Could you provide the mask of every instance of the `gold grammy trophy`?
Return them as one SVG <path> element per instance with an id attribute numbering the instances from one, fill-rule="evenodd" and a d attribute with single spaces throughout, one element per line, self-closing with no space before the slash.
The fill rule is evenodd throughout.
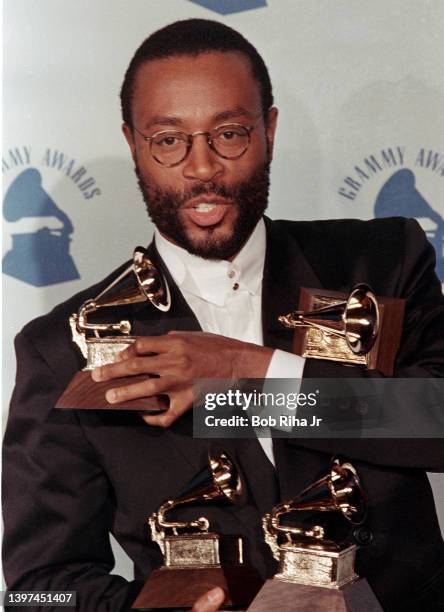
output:
<path id="1" fill-rule="evenodd" d="M 146 301 L 162 312 L 167 312 L 171 304 L 170 291 L 166 280 L 147 255 L 147 250 L 139 246 L 134 250 L 132 262 L 122 273 L 95 298 L 84 302 L 77 313 L 70 316 L 69 323 L 73 339 L 86 360 L 86 364 L 82 371 L 77 373 L 56 404 L 57 408 L 96 408 L 148 410 L 156 412 L 167 408 L 167 404 L 158 398 L 133 400 L 120 404 L 108 404 L 104 397 L 107 389 L 117 385 L 115 381 L 96 383 L 92 381 L 90 371 L 96 367 L 114 362 L 118 353 L 126 348 L 135 341 L 136 337 L 131 335 L 132 326 L 129 320 L 124 319 L 111 322 L 106 320 L 92 320 L 95 313 L 99 315 L 106 313 L 107 309 L 130 305 Z M 146 375 L 121 378 L 118 383 L 122 385 L 127 381 L 132 383 L 140 379 L 146 379 Z"/>
<path id="2" fill-rule="evenodd" d="M 358 283 L 349 294 L 321 289 L 301 288 L 298 310 L 279 317 L 279 321 L 286 327 L 295 330 L 293 345 L 293 352 L 304 357 L 336 361 L 342 363 L 362 366 L 368 369 L 377 369 L 382 373 L 389 376 L 393 374 L 394 363 L 401 339 L 405 300 L 396 298 L 376 297 L 372 289 L 366 283 Z"/>
<path id="3" fill-rule="evenodd" d="M 196 600 L 207 591 L 217 586 L 223 588 L 226 593 L 223 609 L 244 608 L 251 602 L 263 583 L 256 571 L 244 564 L 243 541 L 239 535 L 222 535 L 209 531 L 210 526 L 207 517 L 202 517 L 192 520 L 176 520 L 167 516 L 177 508 L 203 502 L 215 502 L 244 503 L 245 487 L 238 469 L 225 451 L 212 445 L 209 452 L 209 467 L 194 479 L 189 490 L 177 499 L 169 499 L 161 505 L 158 511 L 151 515 L 148 520 L 152 540 L 158 544 L 164 557 L 164 565 L 150 574 L 144 586 L 133 605 L 133 609 L 191 608 Z"/>
<path id="4" fill-rule="evenodd" d="M 320 520 L 324 513 L 340 513 L 351 525 L 360 526 L 366 517 L 365 502 L 359 478 L 352 464 L 334 461 L 328 474 L 311 485 L 294 498 L 275 506 L 270 514 L 263 516 L 263 527 L 265 540 L 279 564 L 278 571 L 272 580 L 267 581 L 249 608 L 250 612 L 267 612 L 273 608 L 285 612 L 319 611 L 352 612 L 383 612 L 379 604 L 366 581 L 359 578 L 354 569 L 356 546 L 347 542 L 337 541 L 328 533 L 327 521 Z M 295 517 L 293 526 L 287 523 L 290 516 Z"/>

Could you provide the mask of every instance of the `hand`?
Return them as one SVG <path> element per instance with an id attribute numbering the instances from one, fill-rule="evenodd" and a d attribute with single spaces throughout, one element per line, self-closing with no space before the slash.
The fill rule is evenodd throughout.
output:
<path id="1" fill-rule="evenodd" d="M 169 410 L 159 415 L 142 415 L 147 424 L 166 427 L 170 425 L 186 411 L 192 407 L 193 399 L 193 380 L 202 379 L 220 379 L 235 380 L 245 378 L 264 378 L 273 353 L 273 349 L 228 338 L 214 334 L 199 332 L 170 332 L 166 336 L 140 337 L 128 348 L 120 354 L 116 363 L 96 368 L 92 373 L 93 381 L 108 381 L 120 377 L 144 374 L 157 374 L 159 378 L 148 378 L 144 381 L 124 386 L 116 387 L 107 391 L 106 398 L 109 403 L 115 403 L 162 394 L 167 395 L 170 401 Z"/>
<path id="2" fill-rule="evenodd" d="M 222 604 L 224 600 L 225 596 L 224 592 L 220 587 L 216 587 L 203 595 L 196 601 L 191 611 L 192 612 L 216 612 Z"/>

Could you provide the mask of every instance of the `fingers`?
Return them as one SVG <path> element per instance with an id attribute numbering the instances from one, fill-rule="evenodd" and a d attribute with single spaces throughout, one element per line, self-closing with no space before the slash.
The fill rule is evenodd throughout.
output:
<path id="1" fill-rule="evenodd" d="M 139 413 L 142 418 L 147 425 L 162 427 L 167 428 L 183 414 L 184 410 L 180 411 L 175 410 L 169 407 L 167 411 L 159 415 L 152 415 L 141 413 Z"/>
<path id="2" fill-rule="evenodd" d="M 186 339 L 180 333 L 151 337 L 140 337 L 128 348 L 118 354 L 114 363 L 95 368 L 92 372 L 92 379 L 97 382 L 110 380 L 116 378 L 146 373 L 163 375 L 168 374 L 191 373 L 192 360 L 190 356 L 191 352 Z"/>
<path id="3" fill-rule="evenodd" d="M 191 612 L 216 612 L 223 603 L 225 596 L 224 592 L 221 588 L 217 587 L 206 593 L 197 600 L 192 608 Z"/>
<path id="4" fill-rule="evenodd" d="M 156 336 L 140 336 L 126 349 L 119 354 L 121 359 L 126 359 L 130 357 L 152 353 L 161 354 L 168 351 L 174 341 L 174 338 L 168 334 L 164 335 Z"/>
<path id="5" fill-rule="evenodd" d="M 186 389 L 185 391 L 170 394 L 170 405 L 167 411 L 157 415 L 153 415 L 140 413 L 146 424 L 154 426 L 168 427 L 187 411 L 192 406 L 193 400 L 193 394 L 191 389 Z"/>
<path id="6" fill-rule="evenodd" d="M 147 378 L 146 380 L 128 385 L 116 387 L 108 390 L 105 396 L 107 401 L 112 404 L 140 398 L 150 397 L 157 395 L 162 394 L 171 389 L 177 384 L 176 378 L 171 376 L 165 376 L 160 378 Z"/>
<path id="7" fill-rule="evenodd" d="M 120 358 L 117 362 L 96 368 L 91 372 L 92 379 L 96 382 L 106 381 L 115 378 L 137 375 L 138 374 L 157 374 L 162 371 L 170 365 L 170 361 L 164 355 L 153 355 L 155 356 L 137 357 L 132 357 L 125 359 Z"/>

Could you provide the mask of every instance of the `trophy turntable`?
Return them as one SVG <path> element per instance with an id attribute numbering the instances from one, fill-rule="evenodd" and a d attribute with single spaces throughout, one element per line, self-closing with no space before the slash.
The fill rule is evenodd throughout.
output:
<path id="1" fill-rule="evenodd" d="M 142 610 L 151 609 L 191 608 L 196 599 L 212 588 L 218 586 L 224 589 L 226 596 L 223 609 L 245 609 L 262 586 L 262 581 L 256 571 L 244 564 L 243 539 L 236 535 L 221 535 L 211 531 L 208 519 L 204 517 L 186 521 L 169 517 L 177 508 L 205 502 L 245 503 L 245 486 L 239 471 L 226 452 L 212 445 L 209 452 L 209 466 L 197 476 L 179 498 L 167 500 L 148 519 L 152 540 L 158 544 L 164 557 L 164 565 L 150 574 L 132 608 Z"/>
<path id="2" fill-rule="evenodd" d="M 350 525 L 357 526 L 363 523 L 366 513 L 365 501 L 360 481 L 355 469 L 350 463 L 341 463 L 337 460 L 332 463 L 329 473 L 305 489 L 293 499 L 279 504 L 262 519 L 265 540 L 279 564 L 278 571 L 272 580 L 268 580 L 248 609 L 252 612 L 264 612 L 274 608 L 287 612 L 301 612 L 308 609 L 313 612 L 334 610 L 338 612 L 383 612 L 366 580 L 359 578 L 354 569 L 356 551 L 357 547 L 343 539 L 338 540 L 329 524 L 328 519 L 341 514 Z M 291 525 L 286 522 L 287 517 L 296 517 Z M 309 515 L 304 521 L 300 516 Z"/>
<path id="3" fill-rule="evenodd" d="M 119 409 L 149 410 L 157 413 L 167 408 L 167 404 L 161 398 L 139 399 L 128 401 L 123 404 L 108 404 L 105 399 L 105 393 L 114 382 L 94 383 L 89 372 L 96 367 L 115 362 L 117 355 L 135 341 L 136 337 L 131 335 L 132 326 L 130 321 L 126 319 L 111 321 L 104 319 L 103 314 L 122 306 L 126 306 L 146 301 L 161 312 L 166 312 L 170 309 L 171 301 L 170 292 L 166 279 L 149 258 L 146 249 L 139 246 L 134 250 L 132 262 L 116 279 L 94 298 L 83 303 L 78 312 L 70 316 L 69 323 L 73 340 L 86 360 L 86 364 L 82 371 L 77 373 L 56 404 L 56 408 Z M 120 379 L 122 384 L 147 378 L 146 375 Z M 93 319 L 96 313 L 101 316 L 98 321 Z"/>

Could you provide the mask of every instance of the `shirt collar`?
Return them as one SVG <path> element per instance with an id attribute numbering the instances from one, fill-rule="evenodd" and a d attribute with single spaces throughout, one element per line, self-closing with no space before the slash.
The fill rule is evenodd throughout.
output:
<path id="1" fill-rule="evenodd" d="M 260 296 L 265 256 L 266 234 L 264 222 L 262 218 L 256 226 L 248 240 L 232 262 L 224 260 L 207 260 L 189 253 L 184 249 L 170 242 L 156 229 L 154 236 L 156 247 L 161 257 L 167 266 L 174 280 L 180 289 L 206 301 L 223 307 L 227 298 L 233 290 L 233 285 L 238 282 L 239 290 L 245 290 L 253 295 Z"/>

